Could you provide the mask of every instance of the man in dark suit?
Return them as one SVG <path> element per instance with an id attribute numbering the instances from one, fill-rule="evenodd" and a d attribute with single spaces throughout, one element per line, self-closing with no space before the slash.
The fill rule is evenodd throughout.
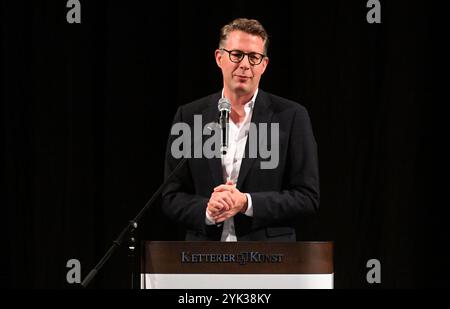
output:
<path id="1" fill-rule="evenodd" d="M 224 84 L 222 91 L 180 107 L 175 115 L 174 124 L 184 123 L 190 128 L 196 128 L 195 121 L 201 118 L 202 124 L 216 122 L 218 114 L 217 104 L 220 98 L 227 98 L 231 105 L 229 132 L 229 148 L 226 154 L 215 158 L 189 158 L 186 163 L 176 174 L 163 192 L 163 210 L 169 217 L 186 227 L 186 240 L 211 240 L 234 241 L 242 240 L 296 241 L 294 225 L 299 216 L 316 212 L 319 205 L 319 183 L 317 149 L 308 114 L 305 108 L 299 104 L 265 92 L 258 88 L 260 79 L 270 61 L 267 56 L 268 34 L 257 20 L 237 19 L 222 28 L 219 47 L 215 52 L 216 63 L 222 70 Z M 276 163 L 264 168 L 264 157 L 260 152 L 255 156 L 251 155 L 250 129 L 252 124 L 259 130 L 265 123 L 267 130 L 258 131 L 258 136 L 263 138 L 263 144 L 259 138 L 256 144 L 261 147 L 266 143 L 272 151 L 276 150 Z M 166 177 L 173 171 L 179 160 L 173 156 L 171 145 L 176 138 L 171 134 L 168 143 L 165 170 Z"/>

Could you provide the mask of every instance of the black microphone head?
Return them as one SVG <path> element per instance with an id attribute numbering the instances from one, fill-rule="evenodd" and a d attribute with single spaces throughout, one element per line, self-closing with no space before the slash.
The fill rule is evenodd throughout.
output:
<path id="1" fill-rule="evenodd" d="M 218 109 L 220 112 L 225 111 L 229 113 L 231 112 L 231 105 L 228 99 L 226 98 L 221 98 L 218 103 Z"/>

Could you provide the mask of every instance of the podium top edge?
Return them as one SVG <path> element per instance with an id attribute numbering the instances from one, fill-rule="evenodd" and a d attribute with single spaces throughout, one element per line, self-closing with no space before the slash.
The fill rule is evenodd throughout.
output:
<path id="1" fill-rule="evenodd" d="M 291 244 L 295 243 L 306 244 L 334 244 L 334 241 L 303 241 L 289 242 L 285 242 L 279 241 L 281 242 L 267 241 L 236 241 L 232 242 L 214 241 L 164 241 L 146 240 L 142 240 L 142 242 L 147 243 L 153 243 L 157 244 L 166 243 L 173 243 L 171 244 L 182 243 L 184 244 L 189 243 L 198 243 L 196 244 L 205 243 L 245 243 L 250 244 L 263 243 L 268 244 L 266 243 L 273 244 L 287 244 L 291 243 Z"/>

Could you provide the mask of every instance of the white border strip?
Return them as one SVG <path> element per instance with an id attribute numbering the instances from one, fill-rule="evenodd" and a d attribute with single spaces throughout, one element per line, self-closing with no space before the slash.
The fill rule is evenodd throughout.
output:
<path id="1" fill-rule="evenodd" d="M 333 289 L 334 285 L 334 273 L 330 274 L 141 274 L 141 288 L 146 289 Z"/>

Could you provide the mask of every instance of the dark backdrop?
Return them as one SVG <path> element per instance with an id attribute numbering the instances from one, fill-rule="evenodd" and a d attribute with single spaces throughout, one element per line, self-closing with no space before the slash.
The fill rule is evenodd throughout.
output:
<path id="1" fill-rule="evenodd" d="M 171 122 L 178 106 L 221 89 L 221 76 L 213 57 L 220 27 L 235 18 L 243 16 L 259 19 L 271 35 L 270 64 L 261 84 L 262 89 L 301 103 L 309 110 L 319 148 L 321 187 L 321 207 L 317 217 L 302 219 L 298 226 L 298 240 L 335 240 L 335 287 L 403 287 L 448 286 L 445 267 L 446 257 L 442 250 L 447 242 L 446 219 L 438 193 L 448 188 L 448 182 L 438 182 L 436 176 L 442 169 L 432 139 L 436 123 L 431 105 L 435 100 L 432 78 L 436 66 L 433 35 L 438 26 L 434 18 L 432 4 L 382 0 L 382 24 L 366 23 L 366 1 L 229 1 L 213 4 L 184 1 L 155 2 L 151 1 L 81 1 L 82 24 L 67 24 L 65 1 L 7 1 L 1 5 L 1 86 L 2 214 L 2 284 L 11 287 L 71 287 L 65 282 L 67 260 L 73 258 L 81 260 L 83 277 L 93 267 L 126 223 L 145 203 L 162 181 L 164 152 Z M 176 240 L 181 236 L 175 225 L 161 215 L 159 200 L 141 223 L 141 238 L 157 240 Z M 93 287 L 128 287 L 126 249 L 121 247 L 93 282 Z M 380 259 L 382 267 L 382 284 L 373 286 L 366 282 L 366 261 L 373 258 Z"/>

